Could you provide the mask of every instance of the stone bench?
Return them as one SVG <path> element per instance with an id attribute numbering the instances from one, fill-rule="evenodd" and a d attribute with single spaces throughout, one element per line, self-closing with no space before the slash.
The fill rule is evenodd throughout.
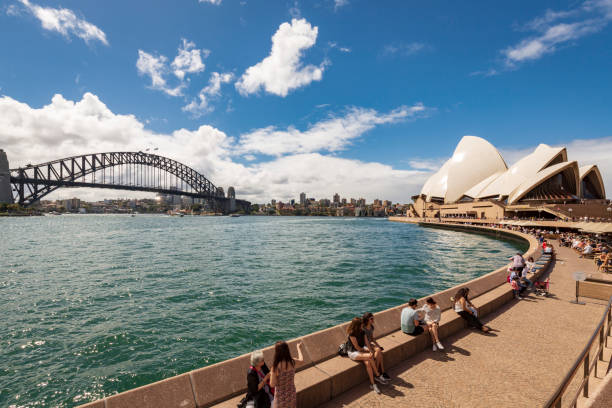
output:
<path id="1" fill-rule="evenodd" d="M 154 383 L 118 394 L 81 406 L 83 408 L 126 408 L 130 407 L 173 408 L 235 407 L 246 393 L 246 375 L 250 362 L 250 353 Z M 296 369 L 295 382 L 299 407 L 315 407 L 367 380 L 367 373 L 362 364 L 337 355 L 338 346 L 346 340 L 348 322 L 288 341 L 292 354 L 297 355 L 297 342 L 303 341 L 305 363 Z M 443 312 L 439 331 L 442 340 L 466 327 L 466 322 L 452 310 L 450 297 L 461 287 L 469 287 L 472 301 L 479 311 L 479 318 L 488 314 L 514 298 L 510 286 L 506 284 L 507 265 L 491 273 L 433 295 Z M 431 337 L 425 333 L 415 337 L 402 333 L 399 329 L 401 310 L 408 305 L 404 304 L 375 314 L 375 337 L 384 349 L 383 354 L 386 368 L 390 368 L 431 346 Z M 530 247 L 525 257 L 531 256 L 545 262 L 531 278 L 536 279 L 549 264 L 552 257 L 541 257 L 535 239 L 529 238 Z M 273 360 L 274 346 L 263 349 L 265 360 L 270 366 Z M 426 298 L 421 298 L 418 304 L 423 304 Z"/>
<path id="2" fill-rule="evenodd" d="M 295 378 L 298 403 L 298 407 L 315 407 L 367 380 L 367 375 L 362 363 L 355 362 L 346 357 L 341 357 L 336 354 L 338 345 L 346 339 L 345 330 L 349 323 L 333 328 L 335 334 L 335 343 L 329 343 L 327 330 L 317 333 L 324 338 L 316 340 L 320 356 L 330 353 L 327 357 L 318 362 L 308 371 L 297 371 Z M 379 344 L 384 348 L 383 354 L 385 367 L 392 367 L 432 346 L 430 335 L 426 333 L 416 336 L 407 335 L 397 329 L 402 308 L 406 305 L 375 314 L 375 335 Z M 479 317 L 486 316 L 514 298 L 511 286 L 502 284 L 478 296 L 472 300 L 478 311 Z M 439 335 L 442 340 L 467 327 L 467 322 L 451 309 L 447 309 L 442 312 Z M 213 406 L 220 408 L 234 408 L 246 391 L 242 394 Z M 550 263 L 551 258 L 549 256 L 542 268 L 528 276 L 532 279 L 537 279 Z M 243 381 L 246 381 L 246 365 L 243 369 Z M 442 298 L 437 303 L 444 303 Z M 307 349 L 306 343 L 305 336 L 304 343 Z"/>

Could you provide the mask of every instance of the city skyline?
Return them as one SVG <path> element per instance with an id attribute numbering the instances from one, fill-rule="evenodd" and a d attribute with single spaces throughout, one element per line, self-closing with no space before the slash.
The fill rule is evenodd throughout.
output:
<path id="1" fill-rule="evenodd" d="M 407 202 L 448 157 L 463 135 L 483 136 L 499 147 L 509 166 L 540 143 L 568 147 L 574 161 L 598 162 L 608 191 L 612 191 L 612 136 L 608 102 L 610 57 L 606 50 L 611 34 L 612 8 L 609 1 L 518 3 L 491 6 L 484 1 L 468 5 L 395 3 L 385 8 L 364 1 L 270 2 L 265 9 L 250 1 L 185 2 L 180 8 L 148 3 L 148 7 L 110 1 L 101 9 L 94 3 L 21 0 L 6 2 L 0 9 L 0 20 L 7 35 L 0 40 L 0 50 L 6 62 L 0 68 L 0 147 L 6 150 L 12 167 L 91 152 L 159 149 L 155 152 L 194 167 L 220 187 L 235 186 L 238 197 L 254 202 L 291 199 L 303 191 L 330 198 L 337 190 L 369 200 L 383 196 L 397 202 Z M 60 190 L 49 198 L 79 195 L 89 200 L 109 196 L 110 192 L 84 190 Z M 146 193 L 133 193 L 130 197 L 152 197 Z"/>

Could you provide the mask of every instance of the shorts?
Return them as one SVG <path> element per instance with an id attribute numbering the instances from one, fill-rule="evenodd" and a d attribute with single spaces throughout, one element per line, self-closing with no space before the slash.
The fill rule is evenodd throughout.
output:
<path id="1" fill-rule="evenodd" d="M 412 333 L 405 333 L 414 336 L 416 336 L 421 334 L 425 331 L 424 330 L 422 326 L 416 326 Z"/>
<path id="2" fill-rule="evenodd" d="M 348 351 L 348 356 L 351 360 L 355 361 L 357 357 L 358 357 L 360 353 L 364 353 L 363 352 L 357 351 L 350 351 L 349 353 Z M 369 352 L 369 351 L 366 346 L 362 348 L 366 351 L 364 352 Z"/>

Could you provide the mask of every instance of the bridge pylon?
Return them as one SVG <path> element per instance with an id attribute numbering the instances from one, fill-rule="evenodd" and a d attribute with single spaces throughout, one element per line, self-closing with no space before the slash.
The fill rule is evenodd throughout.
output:
<path id="1" fill-rule="evenodd" d="M 6 153 L 3 149 L 0 149 L 0 203 L 13 203 L 12 187 L 10 179 L 10 173 L 8 159 Z"/>

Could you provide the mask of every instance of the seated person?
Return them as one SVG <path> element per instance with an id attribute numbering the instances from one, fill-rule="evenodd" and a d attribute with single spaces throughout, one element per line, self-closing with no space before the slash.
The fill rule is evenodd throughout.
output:
<path id="1" fill-rule="evenodd" d="M 417 310 L 417 300 L 413 298 L 408 301 L 409 306 L 403 309 L 401 315 L 401 329 L 404 333 L 415 336 L 420 334 L 424 332 L 427 328 L 420 316 L 421 312 Z"/>
<path id="2" fill-rule="evenodd" d="M 531 288 L 533 287 L 533 283 L 529 278 L 528 280 L 527 274 L 529 270 L 527 266 L 526 266 L 521 273 L 520 281 L 524 283 L 527 286 Z"/>
<path id="3" fill-rule="evenodd" d="M 582 258 L 586 255 L 588 255 L 592 254 L 593 250 L 593 248 L 589 242 L 584 248 L 582 251 L 582 253 L 580 256 L 580 258 Z"/>
<path id="4" fill-rule="evenodd" d="M 247 373 L 247 381 L 248 389 L 246 397 L 247 401 L 253 406 L 258 407 L 269 408 L 273 400 L 273 390 L 270 386 L 270 372 L 264 361 L 263 351 L 257 350 L 251 354 L 251 365 Z"/>
<path id="5" fill-rule="evenodd" d="M 517 272 L 516 271 L 512 271 L 510 275 L 510 283 L 512 287 L 512 285 L 514 280 L 516 280 L 518 286 L 519 294 L 521 294 L 527 289 L 527 285 L 526 285 L 521 282 L 521 278 Z"/>
<path id="6" fill-rule="evenodd" d="M 510 283 L 513 290 L 514 296 L 515 298 L 520 300 L 523 299 L 520 295 L 520 289 L 519 280 L 517 276 L 514 276 L 514 278 L 512 278 Z"/>
<path id="7" fill-rule="evenodd" d="M 546 248 L 544 249 L 543 253 L 546 254 L 551 254 L 553 253 L 553 249 L 552 245 L 548 244 Z"/>
<path id="8" fill-rule="evenodd" d="M 527 273 L 533 273 L 536 265 L 533 257 L 529 257 L 526 263 Z"/>
<path id="9" fill-rule="evenodd" d="M 440 341 L 438 333 L 439 324 L 441 317 L 441 310 L 439 306 L 431 296 L 426 300 L 426 304 L 421 308 L 425 315 L 424 320 L 427 326 L 431 336 L 432 340 L 432 348 L 434 352 L 438 349 L 443 350 L 444 348 Z"/>
<path id="10" fill-rule="evenodd" d="M 456 294 L 453 299 L 454 303 L 454 310 L 471 326 L 477 328 L 485 333 L 491 330 L 481 322 L 474 313 L 468 306 L 472 304 L 469 300 L 469 288 L 460 288 Z"/>

